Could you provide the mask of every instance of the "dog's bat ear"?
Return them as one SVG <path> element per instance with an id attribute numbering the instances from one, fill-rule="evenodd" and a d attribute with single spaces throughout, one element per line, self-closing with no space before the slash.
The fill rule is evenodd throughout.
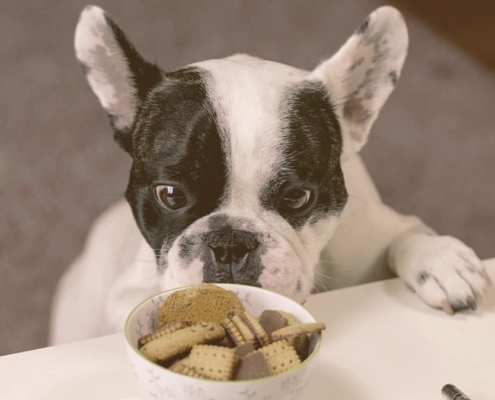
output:
<path id="1" fill-rule="evenodd" d="M 407 30 L 403 17 L 395 8 L 387 6 L 377 9 L 365 19 L 358 29 L 347 41 L 336 54 L 319 65 L 311 74 L 311 78 L 323 81 L 336 108 L 344 138 L 344 153 L 355 152 L 359 151 L 366 142 L 371 128 L 378 115 L 381 108 L 393 90 L 398 81 L 408 48 L 408 37 Z"/>
<path id="2" fill-rule="evenodd" d="M 75 33 L 75 50 L 77 59 L 92 89 L 107 113 L 114 131 L 115 139 L 123 149 L 132 155 L 132 133 L 136 115 L 141 104 L 151 89 L 161 80 L 162 74 L 158 67 L 146 61 L 135 49 L 120 29 L 106 14 L 103 10 L 95 6 L 87 6 L 82 12 Z"/>

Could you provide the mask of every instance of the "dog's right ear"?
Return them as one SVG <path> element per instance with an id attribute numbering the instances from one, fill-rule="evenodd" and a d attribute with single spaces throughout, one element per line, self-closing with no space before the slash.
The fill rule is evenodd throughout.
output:
<path id="1" fill-rule="evenodd" d="M 146 61 L 135 49 L 120 29 L 106 14 L 101 8 L 94 6 L 87 6 L 82 12 L 75 33 L 75 46 L 76 56 L 85 75 L 92 89 L 107 113 L 114 131 L 115 139 L 123 149 L 132 155 L 132 132 L 137 112 L 150 90 L 161 80 L 162 74 L 157 66 Z"/>

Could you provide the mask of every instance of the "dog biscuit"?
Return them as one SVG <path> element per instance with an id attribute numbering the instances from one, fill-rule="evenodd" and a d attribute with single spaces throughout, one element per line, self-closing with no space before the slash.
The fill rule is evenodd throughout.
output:
<path id="1" fill-rule="evenodd" d="M 236 372 L 235 379 L 238 380 L 249 380 L 263 378 L 272 375 L 270 366 L 269 366 L 264 354 L 258 351 L 256 351 L 244 357 L 240 360 L 238 368 Z"/>
<path id="2" fill-rule="evenodd" d="M 186 328 L 192 324 L 182 321 L 178 321 L 176 322 L 170 323 L 160 328 L 149 334 L 143 336 L 138 340 L 139 348 L 152 341 L 153 340 L 157 339 L 162 336 L 172 333 L 180 329 Z"/>
<path id="3" fill-rule="evenodd" d="M 245 343 L 241 345 L 240 345 L 235 348 L 236 356 L 236 362 L 240 361 L 243 358 L 247 355 L 256 351 L 252 343 Z"/>
<path id="4" fill-rule="evenodd" d="M 167 368 L 171 369 L 172 368 L 178 364 L 182 364 L 185 366 L 190 367 L 189 360 L 189 356 L 185 356 L 187 357 L 178 358 L 171 362 L 169 367 Z"/>
<path id="5" fill-rule="evenodd" d="M 245 309 L 242 303 L 237 297 L 234 292 L 226 290 L 218 286 L 210 284 L 198 284 L 173 293 L 165 300 L 160 308 L 158 315 L 158 325 L 161 327 L 172 322 L 179 321 L 185 321 L 195 323 L 204 321 L 213 322 L 219 324 L 226 318 L 230 318 L 236 314 L 243 312 Z"/>
<path id="6" fill-rule="evenodd" d="M 181 329 L 158 338 L 144 345 L 140 350 L 143 355 L 151 361 L 162 362 L 169 360 L 177 356 L 190 350 L 195 345 L 200 344 L 211 343 L 217 340 L 221 340 L 225 335 L 224 329 L 219 325 L 214 323 L 200 323 Z"/>
<path id="7" fill-rule="evenodd" d="M 193 347 L 189 356 L 188 364 L 194 371 L 209 379 L 218 380 L 230 380 L 233 375 L 235 363 L 235 351 L 234 349 L 210 345 L 197 345 Z"/>
<path id="8" fill-rule="evenodd" d="M 255 317 L 251 315 L 248 311 L 244 311 L 240 316 L 255 335 L 261 347 L 269 344 L 270 340 L 267 333 L 256 319 Z"/>
<path id="9" fill-rule="evenodd" d="M 265 357 L 268 364 L 273 374 L 278 374 L 286 371 L 291 369 L 300 364 L 300 360 L 294 348 L 289 344 L 287 340 L 280 340 L 282 341 L 277 341 L 267 346 L 263 347 L 256 351 L 262 353 Z"/>
<path id="10" fill-rule="evenodd" d="M 320 332 L 326 328 L 326 324 L 319 322 L 313 323 L 308 323 L 293 325 L 288 326 L 280 329 L 272 333 L 272 339 L 277 340 L 284 339 L 297 336 L 309 334 L 316 332 Z"/>
<path id="11" fill-rule="evenodd" d="M 256 346 L 257 342 L 257 340 L 255 334 L 246 323 L 239 315 L 235 315 L 231 319 L 240 333 L 241 333 L 246 342 L 249 342 Z"/>
<path id="12" fill-rule="evenodd" d="M 247 343 L 242 334 L 232 320 L 228 319 L 225 319 L 221 324 L 221 325 L 224 329 L 226 333 L 226 336 L 234 346 L 238 346 Z"/>
<path id="13" fill-rule="evenodd" d="M 309 339 L 308 335 L 302 335 L 298 336 L 288 337 L 287 339 L 289 342 L 295 349 L 299 356 L 302 361 L 306 359 L 308 355 L 309 347 Z M 277 311 L 285 317 L 285 327 L 289 326 L 301 324 L 301 323 L 293 314 L 283 311 Z"/>
<path id="14" fill-rule="evenodd" d="M 187 365 L 179 361 L 170 367 L 169 370 L 170 370 L 177 373 L 191 377 L 204 379 L 207 377 L 205 376 L 200 374 L 192 369 Z"/>
<path id="15" fill-rule="evenodd" d="M 286 320 L 282 313 L 274 310 L 266 310 L 261 313 L 259 318 L 259 322 L 262 327 L 269 336 L 271 336 L 271 333 L 285 326 Z"/>

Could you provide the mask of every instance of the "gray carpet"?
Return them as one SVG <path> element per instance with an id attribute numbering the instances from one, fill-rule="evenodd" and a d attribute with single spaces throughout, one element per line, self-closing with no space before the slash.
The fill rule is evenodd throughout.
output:
<path id="1" fill-rule="evenodd" d="M 80 11 L 85 4 L 81 1 L 50 1 L 22 2 L 3 0 L 0 15 L 0 136 L 0 355 L 44 346 L 46 342 L 49 305 L 57 279 L 81 249 L 92 220 L 124 192 L 130 159 L 114 144 L 106 117 L 86 84 L 73 57 L 73 31 Z M 469 58 L 406 15 L 411 34 L 410 53 L 402 79 L 375 126 L 364 156 L 386 202 L 403 212 L 418 214 L 439 232 L 456 235 L 475 248 L 482 257 L 495 256 L 494 240 L 495 216 L 494 152 L 495 148 L 495 78 Z M 194 1 L 127 2 L 114 0 L 103 0 L 99 3 L 117 20 L 145 56 L 170 69 L 198 60 L 223 56 L 236 52 L 245 52 L 309 69 L 336 49 L 379 2 L 363 0 L 351 1 Z"/>

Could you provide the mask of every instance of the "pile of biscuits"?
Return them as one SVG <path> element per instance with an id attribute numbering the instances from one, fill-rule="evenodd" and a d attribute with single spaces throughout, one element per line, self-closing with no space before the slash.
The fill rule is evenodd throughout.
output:
<path id="1" fill-rule="evenodd" d="M 234 293 L 214 285 L 200 284 L 175 292 L 165 300 L 159 311 L 158 320 L 159 328 L 154 332 L 139 338 L 138 343 L 141 353 L 147 358 L 174 372 L 197 378 L 225 381 L 230 380 L 245 380 L 256 379 L 278 374 L 296 367 L 308 356 L 310 334 L 324 330 L 326 325 L 322 323 L 300 323 L 292 314 L 274 310 L 266 310 L 256 318 L 248 312 Z"/>

